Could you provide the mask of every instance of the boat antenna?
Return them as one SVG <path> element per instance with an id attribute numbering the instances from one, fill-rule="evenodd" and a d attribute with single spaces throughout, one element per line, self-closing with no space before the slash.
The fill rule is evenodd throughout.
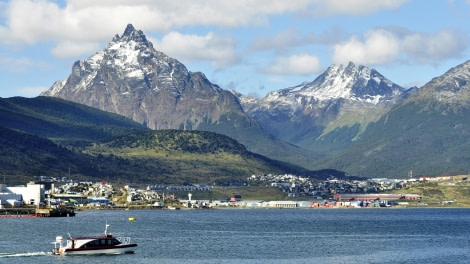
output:
<path id="1" fill-rule="evenodd" d="M 71 238 L 72 238 L 69 232 L 67 233 L 70 239 Z"/>
<path id="2" fill-rule="evenodd" d="M 106 236 L 107 234 L 107 232 L 109 225 L 106 220 L 105 232 L 104 232 Z"/>

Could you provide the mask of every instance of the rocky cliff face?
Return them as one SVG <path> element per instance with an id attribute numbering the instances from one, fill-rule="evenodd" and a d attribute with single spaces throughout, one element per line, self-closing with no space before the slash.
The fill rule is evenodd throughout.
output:
<path id="1" fill-rule="evenodd" d="M 217 123 L 223 114 L 234 113 L 242 117 L 243 122 L 254 123 L 249 117 L 245 115 L 238 101 L 232 94 L 209 82 L 202 73 L 189 72 L 183 64 L 154 49 L 143 33 L 129 24 L 126 28 L 122 36 L 116 35 L 106 48 L 85 60 L 75 62 L 69 77 L 62 81 L 57 82 L 48 90 L 40 95 L 57 97 L 91 106 L 99 109 L 120 114 L 130 118 L 153 129 L 197 129 L 202 122 L 211 123 Z"/>
<path id="2" fill-rule="evenodd" d="M 435 102 L 445 104 L 451 104 L 454 106 L 463 106 L 467 107 L 470 106 L 470 60 L 452 68 L 442 75 L 434 78 L 422 87 L 411 97 L 409 101 L 414 101 L 418 100 L 430 102 Z"/>
<path id="3" fill-rule="evenodd" d="M 322 137 L 339 129 L 349 135 L 337 135 L 329 137 L 342 137 L 342 139 L 335 139 L 337 144 L 349 142 L 361 132 L 369 122 L 377 119 L 392 105 L 403 100 L 406 94 L 405 89 L 392 82 L 375 70 L 362 66 L 357 67 L 351 62 L 347 66 L 339 65 L 332 65 L 312 82 L 307 82 L 297 86 L 269 93 L 266 97 L 258 99 L 237 94 L 246 112 L 256 120 L 262 127 L 275 136 L 295 144 L 308 146 L 312 148 L 317 147 L 315 142 L 321 143 Z"/>

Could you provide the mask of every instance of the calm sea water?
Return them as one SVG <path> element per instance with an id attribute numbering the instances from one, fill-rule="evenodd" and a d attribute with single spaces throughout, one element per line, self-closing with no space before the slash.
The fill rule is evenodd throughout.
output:
<path id="1" fill-rule="evenodd" d="M 0 219 L 0 263 L 204 263 L 470 263 L 470 209 L 263 209 L 183 210 L 179 211 L 161 210 L 123 211 L 82 211 L 72 218 Z M 110 226 L 111 233 L 118 236 L 131 236 L 133 242 L 138 244 L 135 254 L 111 256 L 83 256 L 69 257 L 53 256 L 48 253 L 57 235 L 68 236 L 94 235 L 103 233 L 106 221 Z M 129 221 L 128 217 L 136 217 L 137 221 Z"/>

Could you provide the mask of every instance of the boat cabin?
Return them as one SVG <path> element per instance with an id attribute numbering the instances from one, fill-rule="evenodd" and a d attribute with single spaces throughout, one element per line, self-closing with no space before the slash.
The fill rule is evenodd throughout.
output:
<path id="1" fill-rule="evenodd" d="M 70 248 L 74 249 L 79 248 L 93 248 L 108 247 L 117 245 L 122 244 L 122 242 L 110 235 L 105 235 L 107 236 L 98 237 L 94 237 L 72 238 L 68 238 L 67 241 L 67 247 Z"/>

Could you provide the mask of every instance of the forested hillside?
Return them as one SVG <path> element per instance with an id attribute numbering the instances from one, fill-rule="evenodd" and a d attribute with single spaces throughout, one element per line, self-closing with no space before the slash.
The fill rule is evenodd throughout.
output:
<path id="1" fill-rule="evenodd" d="M 57 98 L 45 97 L 28 98 L 18 97 L 12 98 L 0 98 L 0 125 L 57 141 L 65 141 L 69 142 L 78 141 L 84 141 L 88 142 L 96 140 L 101 140 L 113 136 L 126 134 L 132 131 L 141 131 L 147 129 L 143 126 L 119 115 L 110 113 L 76 103 Z"/>
<path id="2" fill-rule="evenodd" d="M 346 171 L 354 175 L 359 175 L 367 177 L 377 177 L 404 178 L 408 177 L 408 172 L 412 171 L 414 176 L 427 175 L 431 176 L 464 174 L 468 173 L 470 143 L 468 139 L 470 135 L 470 112 L 468 108 L 458 107 L 452 104 L 440 104 L 416 101 L 408 103 L 394 109 L 368 128 L 367 136 L 359 140 L 348 150 L 331 158 L 318 162 L 318 166 L 326 166 Z"/>

